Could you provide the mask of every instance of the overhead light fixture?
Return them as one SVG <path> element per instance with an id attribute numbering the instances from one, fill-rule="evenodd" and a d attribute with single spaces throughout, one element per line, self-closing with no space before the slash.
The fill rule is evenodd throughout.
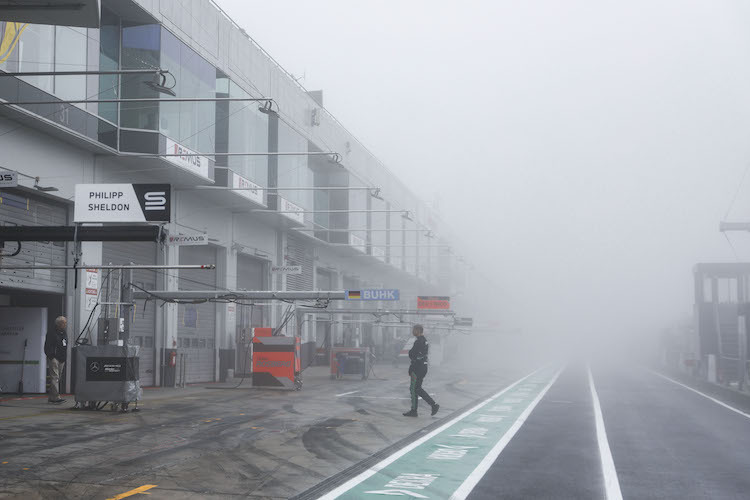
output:
<path id="1" fill-rule="evenodd" d="M 427 230 L 426 234 L 425 232 L 425 237 L 431 239 L 433 239 L 435 236 L 432 230 Z"/>
<path id="2" fill-rule="evenodd" d="M 402 218 L 409 221 L 413 221 L 413 220 L 409 211 L 408 210 L 404 210 L 402 214 Z"/>
<path id="3" fill-rule="evenodd" d="M 166 87 L 166 74 L 172 74 L 167 71 L 160 71 L 155 73 L 154 74 L 154 79 L 151 81 L 144 81 L 145 85 L 159 93 L 169 95 L 176 98 L 176 93 L 172 90 L 176 84 L 176 78 L 174 84 L 170 87 Z"/>
<path id="4" fill-rule="evenodd" d="M 274 112 L 272 108 L 272 100 L 268 100 L 263 103 L 263 104 L 259 106 L 258 110 L 263 113 L 265 114 L 269 114 L 274 113 Z"/>
<path id="5" fill-rule="evenodd" d="M 60 190 L 56 187 L 52 186 L 40 186 L 39 183 L 40 177 L 35 177 L 35 182 L 33 187 L 38 190 L 42 192 L 51 192 L 58 191 Z"/>
<path id="6" fill-rule="evenodd" d="M 374 188 L 374 189 L 370 191 L 370 193 L 371 197 L 379 200 L 384 201 L 384 198 L 380 195 L 381 191 L 381 188 Z"/>

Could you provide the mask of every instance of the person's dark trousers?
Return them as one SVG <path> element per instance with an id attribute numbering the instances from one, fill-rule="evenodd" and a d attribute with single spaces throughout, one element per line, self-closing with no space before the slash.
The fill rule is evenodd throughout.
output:
<path id="1" fill-rule="evenodd" d="M 430 396 L 422 387 L 422 383 L 425 375 L 419 375 L 412 370 L 410 374 L 411 380 L 410 384 L 411 402 L 411 407 L 412 411 L 416 411 L 418 406 L 418 397 L 422 397 L 423 400 L 428 403 L 431 407 L 435 405 L 435 401 Z"/>

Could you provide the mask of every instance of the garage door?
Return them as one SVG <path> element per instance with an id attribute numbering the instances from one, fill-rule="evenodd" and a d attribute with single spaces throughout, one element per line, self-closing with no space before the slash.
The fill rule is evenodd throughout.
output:
<path id="1" fill-rule="evenodd" d="M 237 286 L 239 290 L 257 291 L 268 289 L 268 261 L 239 254 L 237 258 Z M 271 326 L 265 322 L 265 317 L 269 312 L 266 307 L 254 307 L 252 318 L 252 324 L 249 323 L 249 307 L 239 307 L 240 311 L 245 310 L 244 315 L 247 316 L 247 326 L 256 327 L 266 327 Z M 239 324 L 242 314 L 237 314 Z"/>
<path id="2" fill-rule="evenodd" d="M 131 320 L 130 338 L 129 343 L 140 346 L 140 381 L 142 386 L 151 386 L 155 384 L 156 360 L 155 352 L 156 348 L 155 341 L 156 305 L 155 301 L 136 301 Z M 157 244 L 148 242 L 104 242 L 102 260 L 103 264 L 156 264 Z M 156 271 L 136 270 L 133 273 L 133 282 L 136 286 L 149 290 L 153 290 L 157 288 L 156 284 L 160 282 Z M 118 312 L 111 308 L 108 312 L 110 317 L 114 317 Z M 123 271 L 123 280 L 127 283 L 128 271 Z M 109 271 L 104 271 L 105 276 Z"/>
<path id="3" fill-rule="evenodd" d="M 291 265 L 300 265 L 302 268 L 302 273 L 297 275 L 287 275 L 286 282 L 286 289 L 289 291 L 308 291 L 313 290 L 313 281 L 314 251 L 306 242 L 303 238 L 295 235 L 288 234 L 286 253 L 288 258 L 286 264 Z"/>
<path id="4" fill-rule="evenodd" d="M 216 303 L 211 302 L 197 304 L 182 304 L 178 306 L 178 341 L 179 353 L 187 356 L 186 379 L 188 383 L 214 381 L 216 356 L 215 349 Z M 179 290 L 216 290 L 216 270 L 179 270 Z M 180 247 L 180 264 L 216 265 L 217 260 L 216 248 L 210 246 Z"/>
<path id="5" fill-rule="evenodd" d="M 249 373 L 251 365 L 250 361 L 251 329 L 255 327 L 267 327 L 271 326 L 266 319 L 270 317 L 269 307 L 261 306 L 250 307 L 236 304 L 236 336 L 237 342 L 235 353 L 236 357 L 235 370 L 236 374 Z M 268 261 L 240 254 L 237 258 L 237 289 L 242 290 L 268 290 Z"/>
<path id="6" fill-rule="evenodd" d="M 68 210 L 66 205 L 55 203 L 48 200 L 28 195 L 19 190 L 0 191 L 0 226 L 62 226 L 67 224 Z M 0 270 L 0 287 L 22 289 L 26 291 L 38 291 L 64 294 L 65 290 L 65 270 L 37 269 L 35 270 Z M 1 257 L 0 261 L 5 265 L 65 265 L 65 243 L 39 242 L 23 242 L 20 254 L 14 257 Z M 17 249 L 17 243 L 6 242 L 3 253 L 10 253 Z"/>

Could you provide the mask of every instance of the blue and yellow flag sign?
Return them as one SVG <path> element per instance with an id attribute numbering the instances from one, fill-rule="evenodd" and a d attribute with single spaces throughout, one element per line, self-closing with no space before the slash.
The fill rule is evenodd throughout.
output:
<path id="1" fill-rule="evenodd" d="M 28 25 L 26 23 L 10 22 L 0 22 L 0 63 L 5 62 L 13 52 L 21 36 L 21 35 Z"/>

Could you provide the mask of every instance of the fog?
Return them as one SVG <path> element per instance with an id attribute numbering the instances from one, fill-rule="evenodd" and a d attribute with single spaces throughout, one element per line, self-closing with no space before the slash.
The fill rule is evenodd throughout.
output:
<path id="1" fill-rule="evenodd" d="M 220 5 L 308 89 L 324 89 L 326 107 L 425 200 L 434 202 L 453 229 L 457 250 L 468 257 L 477 272 L 472 283 L 479 316 L 496 316 L 506 328 L 537 335 L 632 339 L 656 336 L 663 327 L 690 315 L 692 308 L 692 266 L 698 262 L 748 260 L 750 240 L 744 233 L 728 235 L 735 249 L 718 230 L 719 220 L 747 220 L 750 216 L 750 178 L 743 179 L 750 161 L 750 7 L 744 1 L 635 1 L 631 2 L 567 1 L 466 1 L 354 2 L 342 0 L 263 2 L 220 0 Z"/>

